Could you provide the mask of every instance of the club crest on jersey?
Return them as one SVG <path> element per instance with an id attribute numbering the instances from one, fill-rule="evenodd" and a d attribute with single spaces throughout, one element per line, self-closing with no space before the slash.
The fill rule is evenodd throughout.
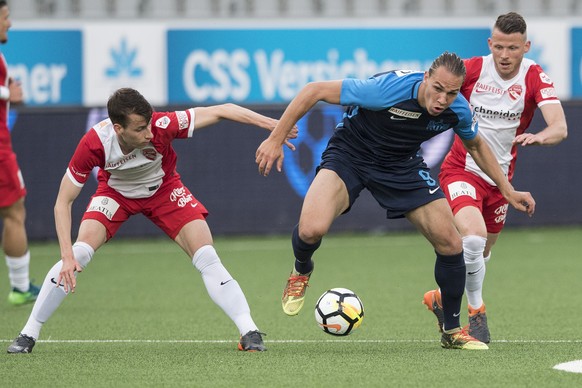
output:
<path id="1" fill-rule="evenodd" d="M 160 128 L 166 129 L 170 123 L 170 119 L 168 116 L 164 116 L 155 121 L 157 122 L 155 124 L 155 125 Z"/>
<path id="2" fill-rule="evenodd" d="M 522 86 L 518 84 L 515 84 L 508 88 L 508 94 L 510 98 L 510 99 L 514 100 L 514 101 L 519 99 L 520 98 L 523 91 Z"/>
<path id="3" fill-rule="evenodd" d="M 449 128 L 449 124 L 444 122 L 441 120 L 438 121 L 432 120 L 427 124 L 427 130 L 432 131 L 442 132 L 448 129 Z"/>
<path id="4" fill-rule="evenodd" d="M 150 160 L 155 160 L 157 155 L 156 150 L 152 148 L 143 148 L 142 151 L 143 156 Z"/>

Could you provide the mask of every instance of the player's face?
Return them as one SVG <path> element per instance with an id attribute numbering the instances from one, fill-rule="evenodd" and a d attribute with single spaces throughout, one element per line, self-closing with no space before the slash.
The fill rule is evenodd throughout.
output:
<path id="1" fill-rule="evenodd" d="M 460 91 L 463 81 L 463 77 L 455 75 L 445 68 L 441 66 L 434 71 L 432 75 L 427 72 L 425 73 L 423 82 L 419 91 L 419 104 L 428 111 L 431 116 L 438 116 L 453 103 Z"/>
<path id="2" fill-rule="evenodd" d="M 492 35 L 488 40 L 488 44 L 493 57 L 496 70 L 503 80 L 508 80 L 514 77 L 519 73 L 519 69 L 524 56 L 530 49 L 531 42 L 526 40 L 526 35 L 519 33 L 505 34 L 497 29 L 493 29 Z"/>
<path id="3" fill-rule="evenodd" d="M 9 11 L 8 6 L 4 6 L 0 8 L 0 43 L 6 43 L 8 39 L 8 31 L 11 26 L 10 14 Z"/>
<path id="4" fill-rule="evenodd" d="M 116 130 L 118 140 L 122 150 L 125 154 L 129 153 L 135 149 L 142 149 L 149 145 L 153 137 L 153 134 L 151 128 L 151 120 L 147 121 L 144 117 L 136 114 L 130 114 L 127 126 L 123 127 L 118 124 L 114 124 L 115 132 Z"/>

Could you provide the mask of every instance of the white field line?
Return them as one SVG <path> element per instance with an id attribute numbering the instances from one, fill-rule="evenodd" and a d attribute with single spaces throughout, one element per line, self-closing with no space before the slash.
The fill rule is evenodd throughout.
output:
<path id="1" fill-rule="evenodd" d="M 180 343 L 205 344 L 236 343 L 238 340 L 188 340 L 170 339 L 166 340 L 156 339 L 76 339 L 68 340 L 64 339 L 60 340 L 54 339 L 41 339 L 36 343 L 165 343 L 169 344 Z M 383 340 L 352 340 L 348 339 L 326 340 L 308 340 L 293 339 L 289 340 L 264 340 L 265 343 L 357 343 L 429 343 L 440 342 L 436 340 L 391 340 L 387 339 Z M 558 339 L 554 340 L 496 340 L 491 343 L 511 343 L 526 344 L 530 343 L 535 344 L 582 343 L 582 339 L 577 339 L 563 340 Z M 12 342 L 13 339 L 0 339 L 0 342 Z"/>

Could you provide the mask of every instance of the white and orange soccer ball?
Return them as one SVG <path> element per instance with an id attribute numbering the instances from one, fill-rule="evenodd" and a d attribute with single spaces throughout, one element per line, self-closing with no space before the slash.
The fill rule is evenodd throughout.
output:
<path id="1" fill-rule="evenodd" d="M 344 288 L 334 288 L 325 292 L 318 300 L 315 307 L 315 318 L 320 328 L 325 332 L 332 335 L 341 336 L 346 336 L 361 325 L 364 315 L 364 308 L 362 303 L 358 296 L 351 290 Z"/>

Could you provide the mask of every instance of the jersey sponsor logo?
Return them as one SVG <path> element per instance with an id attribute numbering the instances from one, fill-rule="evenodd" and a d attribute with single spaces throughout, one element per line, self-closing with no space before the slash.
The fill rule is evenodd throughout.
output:
<path id="1" fill-rule="evenodd" d="M 494 213 L 498 216 L 495 217 L 495 223 L 504 223 L 505 221 L 508 209 L 509 204 L 505 204 L 495 209 Z"/>
<path id="2" fill-rule="evenodd" d="M 157 120 L 155 124 L 157 128 L 158 127 L 164 129 L 166 129 L 170 123 L 170 118 L 167 116 L 163 116 Z"/>
<path id="3" fill-rule="evenodd" d="M 469 196 L 476 201 L 476 190 L 474 186 L 469 183 L 461 181 L 457 181 L 452 183 L 448 185 L 448 189 L 451 202 L 452 201 L 461 196 Z"/>
<path id="4" fill-rule="evenodd" d="M 97 196 L 92 199 L 86 211 L 89 212 L 99 212 L 105 215 L 108 220 L 112 220 L 113 217 L 120 206 L 118 202 L 111 198 L 103 196 Z"/>
<path id="5" fill-rule="evenodd" d="M 540 79 L 543 83 L 550 84 L 552 83 L 551 78 L 545 73 L 543 72 L 539 74 Z"/>
<path id="6" fill-rule="evenodd" d="M 543 99 L 554 98 L 558 97 L 557 96 L 556 91 L 554 87 L 549 87 L 540 90 L 540 93 Z"/>
<path id="7" fill-rule="evenodd" d="M 171 202 L 175 202 L 180 207 L 185 207 L 186 205 L 194 200 L 194 198 L 192 194 L 187 192 L 184 186 L 179 188 L 174 188 L 170 194 L 170 198 L 169 198 Z"/>
<path id="8" fill-rule="evenodd" d="M 392 120 L 396 120 L 399 121 L 403 120 L 407 120 L 407 118 L 393 115 L 389 118 Z"/>
<path id="9" fill-rule="evenodd" d="M 84 179 L 85 178 L 87 177 L 87 174 L 79 172 L 74 169 L 74 167 L 71 167 L 70 170 L 74 176 L 77 176 Z"/>
<path id="10" fill-rule="evenodd" d="M 185 129 L 189 127 L 189 122 L 187 114 L 185 111 L 176 111 L 176 116 L 178 123 L 179 129 L 181 130 Z"/>
<path id="11" fill-rule="evenodd" d="M 157 156 L 157 153 L 155 149 L 151 148 L 143 148 L 142 151 L 143 156 L 150 160 L 155 160 Z"/>
<path id="12" fill-rule="evenodd" d="M 414 112 L 401 109 L 394 107 L 388 108 L 388 112 L 394 115 L 410 119 L 417 119 L 421 116 L 422 112 Z M 396 118 L 390 117 L 394 120 Z"/>
<path id="13" fill-rule="evenodd" d="M 491 93 L 500 95 L 504 94 L 504 90 L 500 88 L 490 85 L 485 84 L 478 82 L 476 82 L 474 90 L 475 93 Z"/>
<path id="14" fill-rule="evenodd" d="M 477 115 L 484 118 L 501 118 L 509 120 L 519 120 L 521 117 L 521 112 L 515 112 L 500 110 L 496 110 L 481 106 L 474 106 L 473 112 Z"/>
<path id="15" fill-rule="evenodd" d="M 131 154 L 126 156 L 116 161 L 109 162 L 105 165 L 105 169 L 108 170 L 109 169 L 113 169 L 121 166 L 129 161 L 137 158 L 137 155 L 134 153 Z"/>
<path id="16" fill-rule="evenodd" d="M 508 94 L 510 98 L 511 99 L 515 101 L 519 99 L 520 98 L 523 91 L 522 86 L 518 84 L 513 84 L 508 90 Z"/>

